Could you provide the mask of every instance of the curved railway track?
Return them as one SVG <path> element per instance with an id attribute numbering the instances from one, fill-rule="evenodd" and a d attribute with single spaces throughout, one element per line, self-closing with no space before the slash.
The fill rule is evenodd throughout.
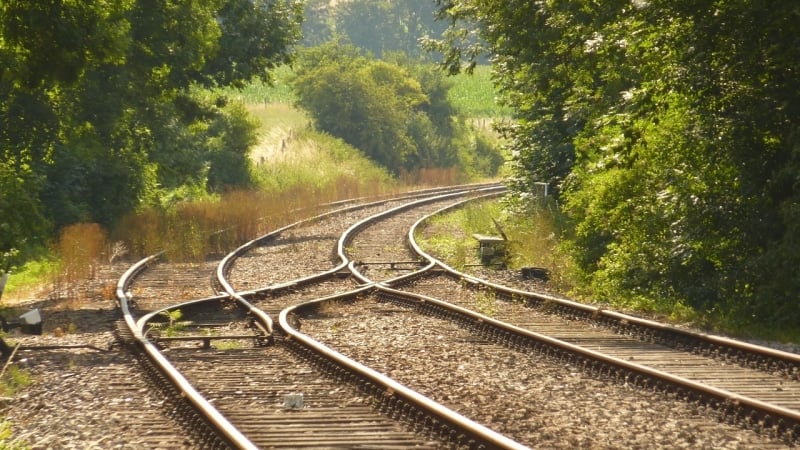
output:
<path id="1" fill-rule="evenodd" d="M 398 214 L 388 220 L 360 226 L 362 236 L 348 238 L 352 258 L 363 282 L 382 281 L 382 285 L 413 286 L 412 290 L 428 292 L 429 296 L 409 296 L 378 285 L 382 292 L 375 303 L 389 301 L 453 320 L 481 335 L 525 353 L 556 354 L 560 361 L 587 366 L 593 371 L 628 384 L 651 386 L 721 416 L 725 420 L 739 423 L 790 443 L 798 438 L 797 355 L 787 354 L 718 338 L 669 329 L 662 325 L 550 297 L 494 286 L 456 272 L 420 251 L 410 252 L 402 239 L 410 226 L 409 219 Z M 418 273 L 402 277 L 372 270 L 371 264 L 389 265 L 389 270 L 407 261 L 418 261 L 422 255 L 431 265 Z M 499 323 L 486 325 L 493 320 L 487 316 L 454 311 L 451 304 L 497 316 Z M 379 316 L 348 317 L 348 322 L 371 325 Z M 505 429 L 519 428 L 519 423 L 513 419 L 509 424 L 498 424 Z M 312 306 L 305 317 L 314 318 L 319 315 Z M 403 326 L 401 330 L 421 330 L 425 326 Z M 345 334 L 361 332 L 365 326 L 359 325 Z M 403 348 L 410 353 L 429 351 L 423 346 L 422 350 Z M 379 262 L 368 259 L 378 253 L 383 260 Z M 340 342 L 335 348 L 356 349 Z M 747 367 L 732 367 L 731 361 L 737 361 Z M 454 342 L 440 341 L 442 347 L 453 346 Z M 447 268 L 449 279 L 437 274 Z M 359 239 L 373 246 L 358 247 Z M 343 326 L 339 320 L 333 327 L 337 330 Z M 359 358 L 374 359 L 359 352 Z M 445 299 L 447 304 L 438 303 L 436 299 Z M 520 310 L 520 304 L 529 306 Z"/>
<path id="2" fill-rule="evenodd" d="M 412 240 L 421 218 L 459 205 L 463 198 L 503 191 L 500 186 L 479 186 L 366 204 L 348 205 L 284 228 L 247 243 L 223 259 L 174 271 L 145 260 L 120 280 L 117 293 L 130 330 L 126 340 L 141 348 L 156 368 L 157 376 L 177 387 L 174 396 L 192 418 L 194 439 L 203 447 L 268 448 L 370 447 L 393 448 L 518 448 L 533 446 L 614 448 L 620 446 L 782 447 L 798 441 L 798 356 L 675 329 L 663 325 L 561 299 L 495 284 L 458 272 L 424 252 Z M 176 336 L 165 335 L 168 313 L 179 309 L 191 323 Z"/>
<path id="3" fill-rule="evenodd" d="M 455 284 L 474 292 L 476 286 L 493 295 L 502 308 L 492 309 L 494 317 L 502 321 L 532 331 L 536 331 L 566 342 L 675 375 L 698 383 L 728 391 L 732 400 L 740 396 L 776 406 L 771 415 L 780 416 L 785 412 L 784 425 L 789 433 L 797 434 L 800 419 L 800 355 L 779 351 L 725 338 L 697 333 L 630 316 L 545 295 L 533 293 L 478 279 L 455 270 L 421 250 L 413 241 L 413 230 L 410 234 L 415 251 L 444 270 L 444 276 L 428 277 L 428 283 L 417 281 L 413 290 L 432 289 L 433 293 L 447 295 Z M 465 305 L 462 296 L 447 296 L 449 303 Z"/>
<path id="4" fill-rule="evenodd" d="M 294 291 L 315 279 L 333 279 L 342 267 L 335 267 L 317 275 L 310 275 L 272 284 L 266 290 L 245 292 L 247 299 L 233 290 L 225 279 L 220 276 L 218 285 L 228 291 L 228 295 L 213 295 L 209 297 L 175 303 L 176 291 L 197 290 L 203 277 L 193 273 L 174 274 L 167 269 L 159 271 L 153 259 L 141 262 L 119 281 L 118 296 L 131 332 L 130 341 L 138 343 L 192 408 L 193 412 L 214 436 L 205 438 L 206 445 L 217 447 L 260 448 L 322 448 L 333 447 L 404 448 L 481 447 L 480 440 L 451 425 L 459 421 L 437 411 L 419 412 L 410 418 L 408 401 L 397 399 L 404 387 L 396 387 L 390 395 L 385 388 L 393 382 L 351 362 L 315 352 L 314 346 L 301 346 L 276 340 L 269 315 L 249 302 L 254 298 L 264 298 L 281 291 Z M 182 328 L 179 336 L 163 335 L 169 312 L 176 310 L 193 323 Z M 286 407 L 292 396 L 291 389 L 302 391 L 303 408 Z M 503 443 L 506 439 L 487 430 L 478 430 L 479 437 Z M 335 282 L 327 283 L 334 290 L 351 290 L 353 285 Z M 255 332 L 248 335 L 243 332 L 245 318 L 254 326 Z M 218 274 L 227 272 L 227 258 L 219 264 Z M 284 230 L 280 230 L 257 241 L 271 241 Z M 416 402 L 435 411 L 424 400 Z M 297 242 L 289 237 L 287 246 Z M 324 220 L 324 215 L 308 222 Z M 461 196 L 468 192 L 458 189 Z"/>
<path id="5" fill-rule="evenodd" d="M 25 369 L 33 383 L 13 400 L 2 404 L 3 418 L 12 424 L 16 438 L 25 443 L 17 447 L 15 441 L 3 440 L 10 448 L 55 449 L 77 448 L 92 449 L 114 448 L 125 449 L 158 448 L 168 450 L 186 450 L 201 447 L 204 441 L 193 434 L 194 422 L 181 412 L 181 405 L 165 394 L 161 377 L 151 371 L 151 362 L 119 347 L 115 331 L 119 315 L 110 303 L 89 299 L 78 308 L 49 299 L 33 305 L 43 310 L 44 334 L 40 336 L 13 336 L 19 347 L 13 359 L 17 366 Z M 126 267 L 122 262 L 98 269 L 92 285 L 113 286 Z"/>

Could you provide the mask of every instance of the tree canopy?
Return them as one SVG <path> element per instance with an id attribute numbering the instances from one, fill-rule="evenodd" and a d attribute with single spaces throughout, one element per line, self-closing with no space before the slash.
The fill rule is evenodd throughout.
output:
<path id="1" fill-rule="evenodd" d="M 431 66 L 414 62 L 403 54 L 387 54 L 382 61 L 364 55 L 354 46 L 334 42 L 301 51 L 295 67 L 296 77 L 292 83 L 300 107 L 309 112 L 317 128 L 341 139 L 362 151 L 367 157 L 396 174 L 430 168 L 449 168 L 466 165 L 464 160 L 480 150 L 486 152 L 487 164 L 483 165 L 484 175 L 494 175 L 503 161 L 500 154 L 470 143 L 464 126 L 458 121 L 457 114 L 447 95 L 450 85 L 442 73 Z"/>
<path id="2" fill-rule="evenodd" d="M 290 0 L 221 0 L 199 1 L 155 0 L 106 0 L 99 2 L 64 0 L 8 0 L 0 3 L 0 250 L 5 254 L 16 248 L 25 251 L 44 242 L 52 229 L 78 221 L 95 221 L 106 225 L 142 202 L 152 200 L 159 190 L 187 184 L 199 184 L 212 191 L 250 183 L 246 151 L 254 136 L 253 126 L 239 106 L 227 104 L 224 98 L 209 98 L 192 86 L 241 85 L 252 78 L 269 79 L 269 69 L 289 60 L 293 45 L 299 38 L 302 3 Z"/>
<path id="3" fill-rule="evenodd" d="M 797 2 L 754 0 L 642 0 L 539 2 L 496 0 L 439 0 L 439 15 L 451 22 L 450 41 L 430 42 L 429 47 L 442 51 L 451 70 L 457 70 L 477 52 L 453 38 L 477 28 L 493 61 L 499 88 L 516 113 L 516 122 L 505 130 L 512 139 L 514 177 L 510 182 L 519 201 L 530 197 L 536 182 L 549 182 L 572 222 L 571 233 L 565 237 L 591 289 L 603 299 L 647 305 L 663 304 L 696 309 L 731 324 L 772 323 L 790 327 L 800 324 L 796 298 L 800 289 L 798 227 L 800 204 L 800 76 L 800 33 L 795 25 L 800 18 Z"/>

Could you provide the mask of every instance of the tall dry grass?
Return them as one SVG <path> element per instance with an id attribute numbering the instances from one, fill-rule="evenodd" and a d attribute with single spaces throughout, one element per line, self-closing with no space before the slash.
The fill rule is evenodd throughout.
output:
<path id="1" fill-rule="evenodd" d="M 53 273 L 53 291 L 57 297 L 67 297 L 81 299 L 84 291 L 74 288 L 79 281 L 95 278 L 97 268 L 110 252 L 107 233 L 98 223 L 78 223 L 65 227 L 60 233 L 54 251 L 59 257 L 60 264 L 59 269 Z"/>
<path id="2" fill-rule="evenodd" d="M 311 185 L 295 185 L 284 191 L 232 191 L 223 195 L 217 200 L 202 200 L 180 203 L 168 211 L 150 207 L 128 215 L 119 221 L 113 232 L 114 239 L 124 242 L 134 258 L 139 258 L 163 251 L 169 261 L 198 262 L 213 256 L 224 255 L 246 242 L 275 229 L 316 213 L 321 204 L 342 199 L 354 194 L 361 195 L 363 190 L 351 180 L 344 179 L 335 189 L 321 189 Z"/>
<path id="3" fill-rule="evenodd" d="M 376 197 L 397 191 L 395 186 L 389 187 L 379 179 L 366 180 L 345 172 L 326 184 L 294 184 L 282 190 L 265 191 L 261 190 L 231 191 L 219 197 L 179 203 L 169 210 L 155 207 L 145 208 L 127 215 L 120 219 L 110 234 L 96 223 L 78 223 L 64 228 L 52 249 L 58 260 L 57 269 L 51 272 L 53 295 L 81 302 L 85 295 L 81 282 L 95 278 L 98 267 L 123 255 L 135 260 L 163 251 L 167 260 L 179 262 L 199 262 L 214 256 L 218 257 L 228 253 L 243 243 L 300 219 L 318 214 L 324 204 L 344 199 Z"/>
<path id="4" fill-rule="evenodd" d="M 416 188 L 457 184 L 465 181 L 455 169 L 430 168 L 403 174 L 399 180 L 391 177 L 386 170 L 376 166 L 357 151 L 340 140 L 309 129 L 306 114 L 286 103 L 250 104 L 250 110 L 262 124 L 260 141 L 253 150 L 254 174 L 259 187 L 255 190 L 228 192 L 218 197 L 182 202 L 167 209 L 160 207 L 145 207 L 118 219 L 109 234 L 97 224 L 79 224 L 65 228 L 54 251 L 61 262 L 61 269 L 54 282 L 58 290 L 70 289 L 83 279 L 92 278 L 99 263 L 104 258 L 109 261 L 119 256 L 121 248 L 133 260 L 161 252 L 171 261 L 198 262 L 213 256 L 224 255 L 245 242 L 304 217 L 313 216 L 322 205 L 339 200 L 358 198 L 374 198 Z"/>

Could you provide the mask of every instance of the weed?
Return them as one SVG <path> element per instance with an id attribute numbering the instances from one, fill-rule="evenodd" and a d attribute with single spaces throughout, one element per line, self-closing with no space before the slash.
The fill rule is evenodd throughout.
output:
<path id="1" fill-rule="evenodd" d="M 232 350 L 244 348 L 241 342 L 233 340 L 222 340 L 215 343 L 214 347 L 219 350 Z"/>
<path id="2" fill-rule="evenodd" d="M 457 269 L 463 269 L 468 264 L 476 262 L 478 258 L 476 242 L 472 237 L 473 233 L 488 234 L 496 233 L 492 219 L 500 214 L 500 206 L 495 202 L 482 202 L 474 204 L 470 204 L 449 213 L 435 217 L 426 224 L 423 232 L 418 233 L 417 238 L 422 247 L 436 257 Z"/>
<path id="3" fill-rule="evenodd" d="M 525 305 L 528 303 L 527 298 L 526 296 L 519 294 L 515 293 L 511 293 L 511 302 L 517 304 Z"/>
<path id="4" fill-rule="evenodd" d="M 54 281 L 55 292 L 64 291 L 60 294 L 80 301 L 83 296 L 83 290 L 73 290 L 79 280 L 94 278 L 98 266 L 103 254 L 107 251 L 107 234 L 98 223 L 77 223 L 66 227 L 62 230 L 54 252 L 61 262 L 61 269 Z"/>
<path id="5" fill-rule="evenodd" d="M 15 393 L 31 384 L 32 380 L 29 372 L 14 365 L 9 365 L 0 380 L 0 388 L 4 397 L 12 397 Z"/>
<path id="6" fill-rule="evenodd" d="M 548 268 L 550 275 L 550 286 L 558 290 L 567 291 L 574 285 L 572 264 L 566 254 L 560 250 L 557 236 L 561 234 L 559 213 L 548 208 L 544 208 L 526 216 L 514 215 L 506 211 L 502 200 L 489 200 L 470 203 L 461 208 L 430 220 L 416 237 L 423 248 L 457 269 L 477 260 L 476 244 L 471 234 L 498 235 L 500 226 L 507 239 L 505 246 L 505 255 L 500 262 L 505 264 L 508 269 L 514 270 L 529 266 Z"/>
<path id="7" fill-rule="evenodd" d="M 107 283 L 102 286 L 101 291 L 101 295 L 104 300 L 116 300 L 116 284 L 112 283 Z"/>
<path id="8" fill-rule="evenodd" d="M 113 263 L 115 259 L 120 258 L 124 256 L 128 253 L 128 249 L 125 243 L 121 241 L 117 241 L 112 244 L 109 251 L 108 262 L 109 264 Z"/>
<path id="9" fill-rule="evenodd" d="M 0 421 L 0 449 L 5 450 L 25 450 L 31 448 L 26 444 L 18 439 L 13 438 L 13 431 L 11 422 L 7 420 Z"/>
<path id="10" fill-rule="evenodd" d="M 541 304 L 540 306 L 541 310 L 545 313 L 552 314 L 557 312 L 558 310 L 559 305 L 555 300 L 551 299 L 545 299 Z"/>
<path id="11" fill-rule="evenodd" d="M 422 168 L 412 172 L 401 171 L 399 178 L 402 183 L 407 185 L 424 186 L 437 186 L 452 185 L 467 181 L 465 176 L 455 167 L 449 168 Z"/>
<path id="12" fill-rule="evenodd" d="M 3 293 L 3 298 L 7 300 L 11 303 L 15 299 L 20 299 L 31 295 L 35 295 L 38 290 L 56 278 L 59 270 L 60 264 L 56 258 L 51 257 L 28 261 L 21 267 L 12 272 L 9 277 Z"/>
<path id="13" fill-rule="evenodd" d="M 328 300 L 321 302 L 317 303 L 315 314 L 319 315 L 320 317 L 324 317 L 336 313 L 338 309 L 342 306 L 342 302 L 338 300 Z"/>
<path id="14" fill-rule="evenodd" d="M 491 292 L 481 291 L 476 293 L 475 302 L 477 310 L 481 313 L 487 316 L 492 317 L 496 314 L 498 309 L 497 304 L 497 299 L 495 294 Z"/>
<path id="15" fill-rule="evenodd" d="M 159 330 L 166 336 L 176 336 L 193 322 L 189 321 L 182 321 L 183 313 L 178 309 L 172 310 L 162 311 L 159 315 L 165 318 L 168 322 L 154 322 L 149 324 L 148 332 L 155 329 Z"/>

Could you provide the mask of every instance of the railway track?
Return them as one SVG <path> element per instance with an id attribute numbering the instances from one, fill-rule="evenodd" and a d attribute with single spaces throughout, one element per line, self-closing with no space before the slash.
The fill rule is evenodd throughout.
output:
<path id="1" fill-rule="evenodd" d="M 262 348 L 248 346 L 211 351 L 188 347 L 171 349 L 168 354 L 169 359 L 208 399 L 223 414 L 258 448 L 316 448 L 356 446 L 378 448 L 438 448 L 437 442 L 411 433 L 398 422 L 376 412 L 371 397 L 338 379 L 334 374 L 324 372 L 313 363 L 305 362 L 283 345 L 274 345 Z"/>
<path id="2" fill-rule="evenodd" d="M 658 447 L 662 448 L 706 446 L 713 442 L 716 448 L 780 448 L 786 445 L 720 422 L 712 412 L 677 398 L 666 398 L 659 393 L 604 379 L 603 373 L 590 373 L 580 362 L 542 353 L 509 348 L 489 335 L 482 335 L 448 317 L 425 311 L 377 296 L 350 301 L 342 299 L 336 308 L 328 306 L 321 312 L 312 308 L 297 311 L 304 334 L 355 360 L 359 361 L 439 403 L 520 443 L 532 447 L 576 447 L 607 448 Z M 391 334 L 391 341 L 375 337 Z"/>
<path id="3" fill-rule="evenodd" d="M 683 378 L 731 392 L 731 398 L 740 395 L 777 406 L 775 413 L 782 414 L 781 408 L 791 411 L 800 411 L 800 356 L 721 337 L 693 332 L 630 316 L 545 295 L 527 292 L 488 281 L 477 283 L 475 278 L 455 270 L 443 262 L 422 251 L 416 243 L 411 243 L 417 253 L 444 269 L 444 274 L 428 285 L 434 292 L 443 293 L 440 283 L 444 285 L 444 292 L 454 292 L 446 285 L 468 286 L 472 292 L 477 285 L 485 292 L 491 293 L 505 307 L 493 311 L 499 320 L 528 330 L 540 332 L 564 341 L 619 358 L 671 373 Z M 449 296 L 447 300 L 457 305 L 463 297 Z M 425 283 L 417 281 L 415 289 L 425 289 Z M 795 415 L 789 415 L 788 420 L 797 422 Z"/>
<path id="4" fill-rule="evenodd" d="M 453 320 L 481 335 L 527 353 L 533 352 L 558 355 L 559 360 L 591 366 L 591 370 L 629 384 L 653 386 L 730 422 L 736 422 L 783 441 L 772 445 L 786 445 L 797 440 L 797 357 L 727 340 L 668 330 L 662 325 L 579 305 L 546 296 L 538 296 L 520 291 L 499 289 L 468 276 L 450 271 L 448 280 L 441 275 L 415 275 L 400 277 L 393 273 L 400 265 L 410 261 L 418 265 L 418 257 L 423 256 L 434 265 L 420 272 L 441 272 L 443 264 L 417 252 L 411 254 L 403 240 L 410 226 L 410 219 L 398 213 L 390 219 L 361 224 L 359 236 L 347 238 L 350 256 L 363 282 L 382 281 L 383 285 L 408 285 L 450 302 L 430 307 L 437 300 L 430 296 L 410 298 L 389 290 L 363 307 L 372 310 L 382 301 L 389 301 Z M 327 312 L 325 316 L 333 315 L 337 319 L 332 328 L 338 330 L 350 323 L 359 324 L 356 328 L 347 328 L 347 335 L 364 330 L 364 324 L 376 323 L 382 315 L 350 317 L 344 323 L 338 313 Z M 482 324 L 492 320 L 485 313 L 482 317 L 451 310 L 448 304 L 459 304 L 466 309 L 480 310 L 503 321 L 500 327 L 489 326 L 487 331 Z M 302 319 L 317 319 L 316 305 L 305 310 L 294 308 Z M 671 333 L 679 336 L 671 347 L 663 336 Z M 403 347 L 409 353 L 430 351 L 423 347 Z M 423 325 L 407 325 L 400 330 L 423 330 Z M 339 341 L 336 348 L 358 351 Z M 737 367 L 730 362 L 736 360 L 754 369 Z M 372 362 L 374 358 L 358 352 L 358 357 Z M 440 340 L 441 346 L 449 347 L 457 344 Z M 372 265 L 383 265 L 383 270 L 375 271 Z M 608 327 L 613 317 L 618 326 Z M 358 246 L 360 241 L 371 243 L 366 246 Z M 369 260 L 377 254 L 381 261 Z M 519 310 L 520 302 L 529 307 Z M 324 327 L 315 331 L 325 335 Z M 529 331 L 536 329 L 546 336 Z M 703 425 L 709 429 L 714 422 Z M 561 311 L 561 317 L 552 313 Z M 508 328 L 505 323 L 517 325 Z M 391 370 L 382 366 L 379 370 Z"/>
<path id="5" fill-rule="evenodd" d="M 154 362 L 161 377 L 178 387 L 178 399 L 206 432 L 193 432 L 202 447 L 268 448 L 362 446 L 388 448 L 520 448 L 531 446 L 614 448 L 620 446 L 713 446 L 719 448 L 781 448 L 797 442 L 797 369 L 792 356 L 773 351 L 755 357 L 761 348 L 746 345 L 728 351 L 726 340 L 705 341 L 691 333 L 667 331 L 669 327 L 544 295 L 504 287 L 456 272 L 409 242 L 422 216 L 443 211 L 468 193 L 429 192 L 414 199 L 389 200 L 367 205 L 349 205 L 258 238 L 219 261 L 193 267 L 178 274 L 145 262 L 117 287 L 122 306 L 131 302 L 128 342 L 137 342 Z M 192 322 L 177 338 L 160 333 L 169 312 L 179 310 Z M 753 385 L 775 379 L 774 395 L 757 398 Z"/>
<path id="6" fill-rule="evenodd" d="M 318 295 L 320 289 L 352 291 L 352 282 L 334 280 L 342 267 L 334 267 L 318 275 L 306 275 L 275 283 L 260 291 L 246 291 L 243 295 L 233 290 L 223 276 L 216 285 L 227 290 L 227 295 L 217 295 L 212 287 L 211 296 L 175 303 L 175 292 L 197 290 L 204 271 L 176 274 L 167 269 L 160 270 L 151 258 L 130 269 L 118 286 L 118 296 L 131 332 L 130 341 L 138 344 L 191 407 L 191 413 L 210 430 L 203 444 L 215 447 L 257 448 L 324 448 L 331 447 L 408 448 L 481 447 L 481 442 L 507 442 L 505 438 L 473 424 L 465 430 L 458 428 L 461 418 L 439 411 L 439 406 L 426 401 L 404 397 L 404 388 L 357 364 L 315 350 L 315 346 L 299 345 L 274 334 L 271 317 L 263 309 L 254 307 L 250 300 L 270 298 L 281 292 L 297 293 L 300 287 L 320 281 L 312 295 Z M 189 324 L 181 329 L 179 335 L 162 334 L 162 330 L 174 326 L 168 319 L 170 312 L 179 311 Z M 274 239 L 281 233 L 275 233 L 257 242 L 279 241 L 279 245 L 295 245 L 298 238 Z M 299 390 L 303 400 L 302 408 L 286 407 L 298 393 L 288 390 Z M 218 274 L 227 272 L 227 258 L 219 263 Z M 312 265 L 320 265 L 327 261 L 317 259 Z M 308 223 L 320 222 L 325 217 L 318 217 Z M 249 322 L 252 334 L 244 332 Z M 516 446 L 509 440 L 508 449 Z M 259 260 L 257 253 L 249 259 Z M 209 292 L 201 289 L 196 295 Z M 244 245 L 248 250 L 256 245 Z"/>
<path id="7" fill-rule="evenodd" d="M 180 413 L 180 405 L 164 394 L 162 387 L 163 380 L 150 370 L 150 362 L 118 345 L 115 330 L 119 315 L 109 302 L 85 301 L 79 309 L 71 309 L 70 304 L 49 309 L 49 303 L 59 303 L 50 299 L 32 305 L 43 310 L 45 335 L 37 336 L 23 335 L 11 337 L 20 346 L 13 358 L 15 365 L 24 369 L 34 384 L 19 393 L 12 402 L 2 402 L 3 418 L 13 425 L 14 438 L 26 443 L 17 448 L 13 442 L 3 441 L 12 448 L 51 449 L 74 448 L 98 449 L 105 448 L 131 449 L 152 448 L 183 450 L 198 448 L 202 441 L 193 435 L 193 423 Z M 98 270 L 94 284 L 113 286 L 127 265 L 116 263 Z"/>

